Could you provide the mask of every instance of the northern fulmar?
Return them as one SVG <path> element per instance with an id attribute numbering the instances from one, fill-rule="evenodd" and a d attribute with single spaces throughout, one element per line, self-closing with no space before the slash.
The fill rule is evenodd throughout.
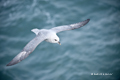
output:
<path id="1" fill-rule="evenodd" d="M 46 41 L 52 43 L 57 43 L 61 45 L 59 39 L 59 38 L 56 34 L 56 33 L 63 31 L 76 29 L 81 27 L 88 23 L 90 20 L 91 19 L 87 19 L 87 20 L 77 23 L 73 24 L 60 26 L 49 29 L 37 29 L 37 28 L 30 30 L 36 34 L 36 37 L 29 42 L 18 55 L 14 57 L 12 61 L 7 64 L 7 66 L 10 66 L 16 64 L 20 62 L 27 57 L 28 57 L 29 54 L 33 52 L 38 45 L 43 41 L 45 40 Z"/>

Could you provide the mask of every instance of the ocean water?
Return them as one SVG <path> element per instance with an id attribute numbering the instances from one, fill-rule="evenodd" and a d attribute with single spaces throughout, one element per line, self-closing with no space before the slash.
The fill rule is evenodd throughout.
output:
<path id="1" fill-rule="evenodd" d="M 120 80 L 120 0 L 0 0 L 0 80 Z M 23 48 L 29 41 L 35 37 L 35 34 L 30 31 L 34 28 L 45 29 L 49 29 L 53 27 L 75 23 L 82 21 L 87 19 L 91 19 L 89 23 L 81 28 L 69 31 L 58 33 L 59 38 L 60 36 L 61 45 L 49 43 L 44 41 L 24 60 L 16 65 L 10 66 L 5 65 L 10 62 Z"/>

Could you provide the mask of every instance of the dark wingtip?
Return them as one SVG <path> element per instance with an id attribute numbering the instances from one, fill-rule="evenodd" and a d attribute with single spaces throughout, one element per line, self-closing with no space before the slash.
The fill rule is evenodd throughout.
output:
<path id="1" fill-rule="evenodd" d="M 16 64 L 20 61 L 15 61 L 13 60 L 6 65 L 7 66 L 11 66 Z"/>
<path id="2" fill-rule="evenodd" d="M 88 19 L 82 22 L 84 22 L 84 25 L 88 23 L 90 20 L 91 19 Z"/>
<path id="3" fill-rule="evenodd" d="M 88 23 L 90 20 L 91 19 L 87 19 Z"/>
<path id="4" fill-rule="evenodd" d="M 5 66 L 10 66 L 14 64 L 9 63 Z"/>
<path id="5" fill-rule="evenodd" d="M 6 66 L 10 66 L 8 63 Z"/>
<path id="6" fill-rule="evenodd" d="M 83 26 L 87 24 L 90 20 L 91 19 L 88 19 L 82 22 Z"/>
<path id="7" fill-rule="evenodd" d="M 12 66 L 9 64 L 5 65 L 8 66 Z"/>

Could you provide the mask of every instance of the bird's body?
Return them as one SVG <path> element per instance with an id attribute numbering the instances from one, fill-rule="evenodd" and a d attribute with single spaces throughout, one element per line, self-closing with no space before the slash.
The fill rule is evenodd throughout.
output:
<path id="1" fill-rule="evenodd" d="M 10 66 L 18 63 L 27 57 L 28 57 L 29 54 L 33 52 L 38 45 L 43 41 L 45 40 L 46 41 L 52 43 L 56 43 L 60 44 L 59 37 L 55 34 L 62 31 L 63 31 L 76 29 L 81 27 L 88 23 L 90 19 L 87 19 L 87 20 L 74 24 L 61 26 L 55 27 L 51 29 L 46 30 L 48 29 L 40 29 L 42 30 L 36 29 L 35 29 L 30 30 L 36 34 L 36 37 L 29 42 L 18 55 L 14 58 L 13 59 L 10 63 L 7 64 L 7 66 Z"/>

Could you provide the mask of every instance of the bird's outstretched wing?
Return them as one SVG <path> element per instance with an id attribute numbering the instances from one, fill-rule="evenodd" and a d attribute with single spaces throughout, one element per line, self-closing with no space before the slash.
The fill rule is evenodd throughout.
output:
<path id="1" fill-rule="evenodd" d="M 91 19 L 87 19 L 87 20 L 74 24 L 69 25 L 65 25 L 52 28 L 51 30 L 57 33 L 63 31 L 76 29 L 81 27 L 88 23 L 90 20 Z"/>
<path id="2" fill-rule="evenodd" d="M 20 62 L 27 57 L 28 57 L 28 55 L 34 51 L 34 50 L 38 45 L 39 44 L 44 40 L 45 40 L 44 36 L 40 35 L 37 35 L 36 37 L 29 42 L 19 54 L 15 57 L 13 59 L 9 64 L 8 62 L 7 66 L 10 66 L 16 64 Z"/>

